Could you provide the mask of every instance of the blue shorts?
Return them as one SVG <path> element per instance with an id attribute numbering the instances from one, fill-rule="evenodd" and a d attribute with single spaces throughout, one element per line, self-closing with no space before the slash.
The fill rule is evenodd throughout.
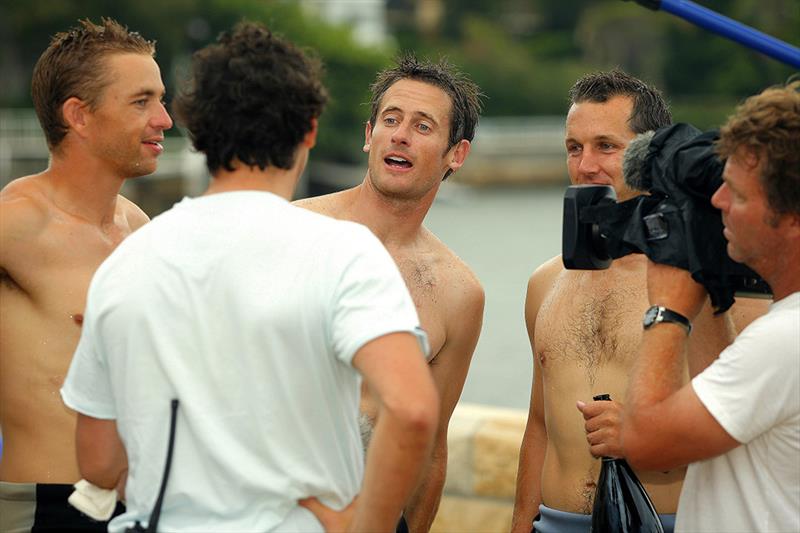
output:
<path id="1" fill-rule="evenodd" d="M 591 528 L 591 515 L 565 512 L 540 505 L 539 509 L 540 513 L 539 517 L 534 521 L 532 532 L 545 533 L 588 533 Z M 665 533 L 673 533 L 675 520 L 675 514 L 659 514 Z"/>

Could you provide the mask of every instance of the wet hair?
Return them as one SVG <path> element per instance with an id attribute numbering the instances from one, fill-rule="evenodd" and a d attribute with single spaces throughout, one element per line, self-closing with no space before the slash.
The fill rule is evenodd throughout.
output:
<path id="1" fill-rule="evenodd" d="M 481 109 L 482 94 L 479 87 L 463 73 L 459 71 L 444 58 L 435 63 L 427 61 L 420 61 L 411 53 L 396 58 L 394 67 L 379 72 L 370 88 L 372 95 L 370 103 L 371 109 L 370 124 L 374 126 L 383 96 L 390 87 L 399 81 L 406 79 L 424 82 L 442 89 L 450 98 L 452 104 L 451 111 L 448 150 L 463 139 L 473 141 Z"/>
<path id="2" fill-rule="evenodd" d="M 111 18 L 102 18 L 99 26 L 86 19 L 80 21 L 78 26 L 54 35 L 49 45 L 39 58 L 33 70 L 31 91 L 34 107 L 50 149 L 55 150 L 67 134 L 68 128 L 62 113 L 63 102 L 75 96 L 88 104 L 92 109 L 96 108 L 103 90 L 111 81 L 104 63 L 105 58 L 114 53 L 130 53 L 145 54 L 151 57 L 155 56 L 155 42 L 146 40 L 136 32 L 132 32 Z"/>
<path id="3" fill-rule="evenodd" d="M 631 98 L 633 103 L 631 115 L 628 119 L 628 125 L 634 133 L 639 134 L 671 124 L 672 120 L 671 114 L 667 104 L 660 91 L 653 87 L 617 68 L 612 70 L 592 73 L 584 76 L 577 81 L 569 91 L 570 105 L 584 102 L 603 103 L 614 97 L 623 96 Z"/>
<path id="4" fill-rule="evenodd" d="M 216 41 L 193 54 L 192 79 L 187 89 L 176 96 L 173 102 L 173 114 L 188 130 L 195 149 L 205 154 L 207 167 L 212 174 L 221 168 L 233 171 L 233 160 L 265 170 L 269 165 L 286 170 L 293 166 L 297 147 L 312 128 L 312 120 L 320 116 L 327 101 L 327 92 L 321 81 L 322 65 L 318 59 L 310 56 L 288 41 L 275 35 L 260 23 L 240 22 L 231 30 L 223 33 Z"/>
<path id="5" fill-rule="evenodd" d="M 717 153 L 723 158 L 731 157 L 742 147 L 756 155 L 761 166 L 760 178 L 769 206 L 774 213 L 800 215 L 800 81 L 795 81 L 783 86 L 773 86 L 754 96 L 750 97 L 739 106 L 720 130 L 720 137 L 716 146 Z"/>

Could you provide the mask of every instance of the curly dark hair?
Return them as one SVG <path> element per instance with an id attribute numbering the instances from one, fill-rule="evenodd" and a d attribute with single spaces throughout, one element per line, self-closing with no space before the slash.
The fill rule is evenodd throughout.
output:
<path id="1" fill-rule="evenodd" d="M 188 130 L 195 148 L 206 155 L 206 164 L 212 175 L 221 168 L 233 171 L 232 162 L 236 159 L 246 165 L 265 169 L 269 166 L 285 169 L 292 168 L 297 147 L 312 127 L 312 119 L 319 117 L 327 101 L 327 92 L 321 81 L 322 63 L 315 57 L 311 57 L 290 42 L 275 35 L 261 24 L 244 21 L 220 36 L 216 42 L 196 52 L 193 57 L 192 79 L 188 88 L 174 99 L 172 108 L 175 116 Z"/>
<path id="2" fill-rule="evenodd" d="M 388 89 L 397 82 L 404 79 L 409 79 L 424 82 L 438 87 L 448 94 L 452 103 L 448 150 L 463 139 L 473 141 L 481 109 L 481 99 L 483 95 L 478 86 L 463 73 L 459 71 L 444 58 L 435 63 L 427 61 L 419 61 L 412 53 L 397 57 L 395 67 L 379 72 L 370 88 L 372 95 L 370 103 L 371 109 L 370 124 L 374 127 L 382 98 Z"/>
<path id="3" fill-rule="evenodd" d="M 741 146 L 757 155 L 761 169 L 760 179 L 770 207 L 775 213 L 800 215 L 800 81 L 794 81 L 785 86 L 773 86 L 743 102 L 720 130 L 720 137 L 716 146 L 717 153 L 724 159 L 735 154 Z"/>
<path id="4" fill-rule="evenodd" d="M 655 87 L 651 86 L 619 69 L 615 68 L 609 71 L 601 71 L 588 74 L 580 78 L 569 91 L 569 105 L 585 102 L 602 103 L 616 96 L 629 96 L 633 101 L 632 112 L 627 122 L 634 133 L 639 134 L 671 124 L 672 118 L 668 105 L 660 92 Z"/>
<path id="5" fill-rule="evenodd" d="M 144 54 L 155 57 L 155 42 L 146 40 L 138 32 L 132 32 L 111 18 L 102 18 L 99 26 L 87 19 L 79 20 L 80 25 L 54 35 L 48 47 L 39 58 L 33 70 L 31 92 L 35 110 L 51 151 L 57 149 L 69 129 L 62 115 L 62 104 L 71 97 L 76 97 L 89 104 L 90 108 L 95 108 L 103 90 L 110 81 L 102 61 L 109 55 L 116 53 L 133 53 Z"/>

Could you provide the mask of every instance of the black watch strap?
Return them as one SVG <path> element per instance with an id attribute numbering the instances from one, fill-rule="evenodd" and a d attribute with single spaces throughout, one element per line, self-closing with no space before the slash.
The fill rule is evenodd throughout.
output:
<path id="1" fill-rule="evenodd" d="M 668 322 L 677 324 L 685 328 L 688 335 L 691 332 L 692 326 L 688 318 L 679 313 L 662 306 L 652 305 L 645 313 L 643 323 L 644 329 L 648 329 L 656 324 L 663 322 Z"/>

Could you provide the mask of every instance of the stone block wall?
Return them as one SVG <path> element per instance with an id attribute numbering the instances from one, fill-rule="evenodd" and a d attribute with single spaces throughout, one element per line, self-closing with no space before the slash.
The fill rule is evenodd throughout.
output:
<path id="1" fill-rule="evenodd" d="M 432 533 L 504 533 L 510 530 L 519 451 L 527 418 L 526 410 L 496 408 L 472 404 L 458 404 L 450 421 L 448 440 L 448 469 L 444 492 L 438 513 L 431 529 Z"/>

